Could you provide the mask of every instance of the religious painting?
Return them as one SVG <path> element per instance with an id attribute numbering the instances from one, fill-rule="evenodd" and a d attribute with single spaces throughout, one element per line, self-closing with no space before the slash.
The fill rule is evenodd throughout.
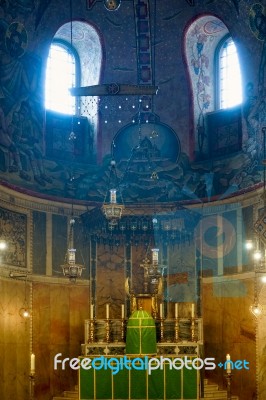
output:
<path id="1" fill-rule="evenodd" d="M 26 267 L 27 262 L 26 258 L 27 236 L 27 215 L 5 209 L 0 207 L 0 239 L 7 241 L 7 249 L 1 253 L 1 258 L 2 264 L 6 264 L 11 266 L 22 267 Z"/>

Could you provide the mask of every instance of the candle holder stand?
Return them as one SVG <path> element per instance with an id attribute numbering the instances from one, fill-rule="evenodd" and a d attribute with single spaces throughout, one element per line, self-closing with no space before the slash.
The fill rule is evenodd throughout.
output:
<path id="1" fill-rule="evenodd" d="M 124 342 L 125 340 L 125 320 L 123 317 L 121 320 L 121 341 Z"/>
<path id="2" fill-rule="evenodd" d="M 110 343 L 110 320 L 108 317 L 105 321 L 105 341 L 108 343 Z"/>
<path id="3" fill-rule="evenodd" d="M 29 375 L 30 385 L 30 400 L 34 400 L 35 384 L 35 372 L 31 371 Z"/>
<path id="4" fill-rule="evenodd" d="M 191 319 L 191 339 L 193 343 L 195 340 L 195 319 L 193 316 Z"/>
<path id="5" fill-rule="evenodd" d="M 230 372 L 226 372 L 225 376 L 226 380 L 227 390 L 227 400 L 231 400 L 231 389 L 232 373 Z"/>
<path id="6" fill-rule="evenodd" d="M 89 343 L 94 343 L 95 341 L 95 318 L 91 318 L 93 319 L 90 319 L 89 326 Z"/>
<path id="7" fill-rule="evenodd" d="M 160 342 L 164 342 L 164 318 L 160 317 Z"/>
<path id="8" fill-rule="evenodd" d="M 177 342 L 179 341 L 179 319 L 177 318 L 175 318 L 174 333 L 174 341 Z"/>

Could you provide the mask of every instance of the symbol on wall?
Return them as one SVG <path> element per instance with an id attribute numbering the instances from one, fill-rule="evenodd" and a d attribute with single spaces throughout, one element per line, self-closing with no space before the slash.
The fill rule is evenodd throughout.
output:
<path id="1" fill-rule="evenodd" d="M 92 8 L 96 2 L 98 0 L 87 0 L 87 8 L 88 10 Z"/>
<path id="2" fill-rule="evenodd" d="M 119 8 L 121 4 L 121 0 L 104 0 L 104 4 L 105 8 L 109 11 L 115 11 L 119 9 L 117 8 Z"/>
<path id="3" fill-rule="evenodd" d="M 203 256 L 210 258 L 215 259 L 219 257 L 223 257 L 230 253 L 233 249 L 236 243 L 236 232 L 234 227 L 231 222 L 227 219 L 221 216 L 208 216 L 199 222 L 198 226 L 196 228 L 196 235 L 202 239 L 196 242 L 196 246 Z"/>

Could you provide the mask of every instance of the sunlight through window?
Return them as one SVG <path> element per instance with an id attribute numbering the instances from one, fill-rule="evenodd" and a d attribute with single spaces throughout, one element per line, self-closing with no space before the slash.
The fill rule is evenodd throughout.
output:
<path id="1" fill-rule="evenodd" d="M 70 88 L 75 86 L 76 74 L 76 68 L 75 57 L 67 47 L 59 44 L 52 44 L 50 48 L 47 64 L 46 75 L 45 102 L 46 109 L 47 109 L 66 114 L 75 114 L 75 97 L 71 96 L 69 92 Z"/>
<path id="2" fill-rule="evenodd" d="M 242 87 L 241 74 L 238 57 L 236 46 L 231 38 L 225 41 L 220 51 L 219 56 L 219 72 L 220 94 L 220 108 L 223 109 L 239 105 L 242 101 Z"/>

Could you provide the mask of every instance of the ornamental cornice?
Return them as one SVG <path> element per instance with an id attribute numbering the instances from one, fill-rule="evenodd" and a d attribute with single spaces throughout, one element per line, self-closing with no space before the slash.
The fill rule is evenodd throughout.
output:
<path id="1" fill-rule="evenodd" d="M 15 211 L 22 212 L 22 209 L 27 210 L 44 212 L 56 214 L 64 215 L 68 216 L 72 214 L 72 204 L 67 202 L 50 200 L 31 196 L 27 194 L 21 193 L 6 187 L 1 186 L 0 195 L 0 202 L 1 206 L 6 207 Z M 73 215 L 78 216 L 88 209 L 85 205 L 74 204 Z"/>

